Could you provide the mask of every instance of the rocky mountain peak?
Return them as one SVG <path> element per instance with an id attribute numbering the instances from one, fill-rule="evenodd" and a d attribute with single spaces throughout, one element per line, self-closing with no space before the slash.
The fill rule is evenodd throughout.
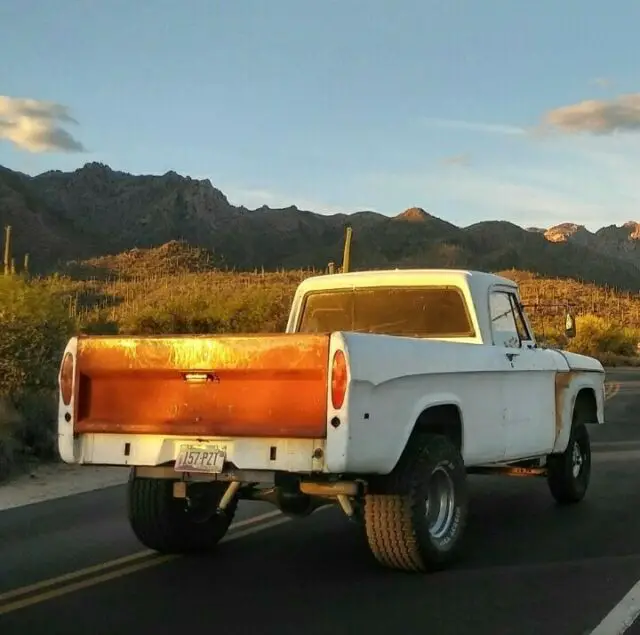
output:
<path id="1" fill-rule="evenodd" d="M 628 236 L 630 240 L 640 240 L 640 223 L 633 221 L 628 221 L 622 226 L 630 231 Z"/>
<path id="2" fill-rule="evenodd" d="M 588 230 L 582 225 L 566 222 L 568 223 L 562 223 L 547 229 L 544 233 L 545 238 L 551 242 L 566 242 L 576 234 Z"/>
<path id="3" fill-rule="evenodd" d="M 399 214 L 394 218 L 410 222 L 422 222 L 432 217 L 423 208 L 417 207 L 411 207 Z"/>

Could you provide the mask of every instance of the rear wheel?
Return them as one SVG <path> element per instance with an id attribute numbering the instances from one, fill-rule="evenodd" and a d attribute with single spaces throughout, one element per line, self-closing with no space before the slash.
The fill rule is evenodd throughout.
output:
<path id="1" fill-rule="evenodd" d="M 567 448 L 562 454 L 548 456 L 547 467 L 547 482 L 552 495 L 559 504 L 573 504 L 581 501 L 585 496 L 590 482 L 591 468 L 591 451 L 589 434 L 585 422 L 589 421 L 588 410 L 583 403 L 577 402 L 574 409 L 572 428 Z"/>
<path id="2" fill-rule="evenodd" d="M 128 518 L 132 529 L 138 540 L 148 548 L 164 553 L 186 553 L 206 551 L 213 549 L 226 533 L 232 521 L 239 501 L 235 497 L 221 514 L 216 513 L 217 505 L 226 488 L 226 483 L 201 483 L 190 485 L 188 500 L 173 497 L 173 481 L 165 479 L 136 478 L 132 473 L 129 479 L 127 496 Z"/>
<path id="3" fill-rule="evenodd" d="M 365 496 L 364 520 L 368 543 L 371 551 L 379 563 L 390 568 L 422 572 L 438 570 L 448 565 L 457 557 L 466 526 L 468 511 L 468 494 L 465 468 L 460 452 L 446 436 L 431 434 L 424 434 L 415 438 L 393 472 L 385 478 L 375 492 Z"/>

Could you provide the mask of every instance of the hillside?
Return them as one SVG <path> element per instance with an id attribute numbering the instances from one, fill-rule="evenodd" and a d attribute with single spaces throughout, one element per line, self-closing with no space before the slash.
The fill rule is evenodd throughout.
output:
<path id="1" fill-rule="evenodd" d="M 263 304 L 256 300 L 262 289 L 269 289 L 269 300 L 266 305 L 279 305 L 284 320 L 296 286 L 306 277 L 321 274 L 326 270 L 302 269 L 268 272 L 259 270 L 240 272 L 229 271 L 217 261 L 214 254 L 181 242 L 172 242 L 158 248 L 140 249 L 72 264 L 63 271 L 63 277 L 45 278 L 45 282 L 73 299 L 73 312 L 90 320 L 122 324 L 129 317 L 140 312 L 145 316 L 189 312 L 197 305 L 196 312 L 209 315 L 218 311 L 222 303 L 214 296 L 232 291 L 236 299 L 252 293 L 257 305 Z M 567 302 L 577 316 L 594 315 L 636 329 L 640 329 L 640 293 L 618 291 L 608 286 L 600 286 L 567 278 L 544 276 L 536 273 L 511 268 L 492 270 L 519 283 L 524 302 L 537 329 L 542 333 L 547 326 L 561 327 Z"/>
<path id="2" fill-rule="evenodd" d="M 350 215 L 324 215 L 291 207 L 280 209 L 260 208 L 253 210 L 231 205 L 225 195 L 207 180 L 196 180 L 170 172 L 160 176 L 127 174 L 94 162 L 72 172 L 51 171 L 33 177 L 0 167 L 0 225 L 13 225 L 13 253 L 20 264 L 24 253 L 30 253 L 30 271 L 44 273 L 69 268 L 65 263 L 85 261 L 134 249 L 148 248 L 182 240 L 206 253 L 205 261 L 241 270 L 322 267 L 330 260 L 340 261 L 345 223 L 354 226 L 352 261 L 354 268 L 429 266 L 468 267 L 491 270 L 513 268 L 535 271 L 548 276 L 570 277 L 636 291 L 640 286 L 640 256 L 637 226 L 605 227 L 594 234 L 565 225 L 556 228 L 527 230 L 511 223 L 489 220 L 462 229 L 415 206 L 392 218 L 364 210 Z"/>
<path id="3" fill-rule="evenodd" d="M 248 328 L 252 330 L 283 330 L 295 287 L 305 278 L 325 271 L 311 269 L 281 270 L 277 272 L 257 271 L 234 272 L 219 268 L 214 254 L 181 242 L 172 242 L 158 248 L 140 249 L 72 264 L 59 276 L 40 279 L 42 284 L 60 294 L 81 326 L 95 332 L 214 332 Z M 581 282 L 566 278 L 555 278 L 515 269 L 493 269 L 496 273 L 517 281 L 530 316 L 539 335 L 561 330 L 567 303 L 576 316 L 595 316 L 625 327 L 640 330 L 640 294 L 618 291 L 610 287 Z"/>

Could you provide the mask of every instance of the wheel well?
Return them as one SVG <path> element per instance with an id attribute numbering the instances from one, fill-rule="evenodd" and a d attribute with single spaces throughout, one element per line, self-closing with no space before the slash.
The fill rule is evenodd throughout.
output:
<path id="1" fill-rule="evenodd" d="M 432 433 L 441 434 L 447 437 L 454 443 L 458 450 L 462 451 L 463 437 L 463 432 L 462 419 L 458 406 L 451 404 L 434 406 L 429 407 L 422 412 L 415 423 L 412 435 L 428 432 Z"/>
<path id="2" fill-rule="evenodd" d="M 591 388 L 581 388 L 577 394 L 574 405 L 574 411 L 578 408 L 582 409 L 585 414 L 589 416 L 589 422 L 598 423 L 597 408 L 597 403 L 594 390 Z"/>

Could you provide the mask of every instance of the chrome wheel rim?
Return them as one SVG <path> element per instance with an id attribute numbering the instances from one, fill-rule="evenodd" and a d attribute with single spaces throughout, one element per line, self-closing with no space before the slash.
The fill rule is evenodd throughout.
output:
<path id="1" fill-rule="evenodd" d="M 582 469 L 584 458 L 580 449 L 579 444 L 576 440 L 573 445 L 572 454 L 572 473 L 575 479 L 578 477 Z"/>
<path id="2" fill-rule="evenodd" d="M 431 536 L 436 539 L 439 539 L 446 535 L 450 529 L 454 519 L 455 513 L 455 487 L 452 479 L 448 471 L 443 466 L 438 466 L 432 473 L 428 488 L 425 513 L 428 525 L 428 529 Z"/>

